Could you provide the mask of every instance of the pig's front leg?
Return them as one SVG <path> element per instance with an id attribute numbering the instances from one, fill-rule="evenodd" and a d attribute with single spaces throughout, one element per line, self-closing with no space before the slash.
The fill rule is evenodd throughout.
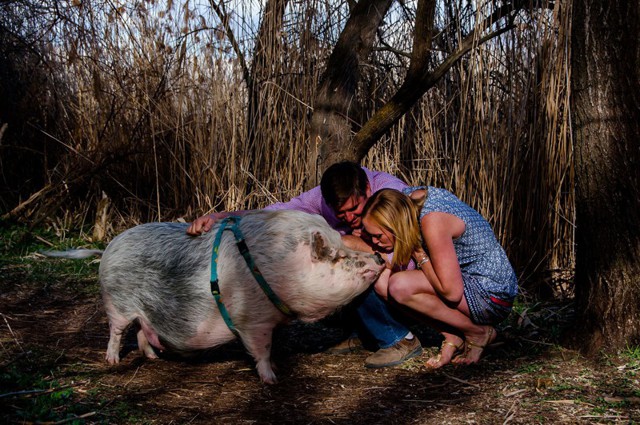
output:
<path id="1" fill-rule="evenodd" d="M 262 382 L 269 384 L 277 384 L 277 378 L 273 370 L 271 359 L 271 353 L 273 330 L 275 325 L 271 323 L 267 324 L 262 324 L 254 327 L 242 334 L 242 341 L 249 352 L 254 358 L 257 364 L 256 367 Z"/>

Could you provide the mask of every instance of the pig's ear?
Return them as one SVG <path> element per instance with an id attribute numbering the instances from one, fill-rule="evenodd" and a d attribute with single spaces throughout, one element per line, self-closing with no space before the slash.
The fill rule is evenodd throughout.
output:
<path id="1" fill-rule="evenodd" d="M 311 249 L 311 257 L 314 262 L 330 261 L 335 257 L 336 250 L 330 246 L 326 237 L 319 231 L 312 232 Z"/>

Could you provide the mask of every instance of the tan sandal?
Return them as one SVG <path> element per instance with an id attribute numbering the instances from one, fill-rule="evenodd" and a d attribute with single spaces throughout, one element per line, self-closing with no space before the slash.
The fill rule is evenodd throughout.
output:
<path id="1" fill-rule="evenodd" d="M 455 348 L 451 356 L 451 360 L 452 360 L 459 355 L 463 353 L 464 345 L 464 340 L 459 346 L 449 341 L 445 340 L 441 343 L 440 351 L 437 356 L 428 359 L 425 363 L 425 367 L 432 369 L 437 369 L 451 362 L 450 361 L 444 364 L 437 365 L 437 366 L 432 363 L 440 364 L 442 356 L 442 351 L 444 350 L 445 346 L 449 346 Z"/>
<path id="2" fill-rule="evenodd" d="M 479 343 L 473 340 L 467 338 L 465 341 L 464 354 L 458 357 L 458 361 L 452 362 L 455 364 L 462 364 L 466 365 L 476 363 L 480 360 L 485 348 L 493 341 L 494 328 L 490 327 L 486 337 L 484 343 Z M 477 360 L 472 362 L 463 360 L 468 359 L 470 351 L 473 349 L 481 350 Z"/>

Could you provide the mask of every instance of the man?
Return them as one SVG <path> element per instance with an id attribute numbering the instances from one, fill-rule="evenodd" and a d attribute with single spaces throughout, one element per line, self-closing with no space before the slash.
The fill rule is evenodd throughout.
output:
<path id="1" fill-rule="evenodd" d="M 345 161 L 331 165 L 323 174 L 320 185 L 284 203 L 276 203 L 265 208 L 273 210 L 280 209 L 293 209 L 323 216 L 329 225 L 341 233 L 346 243 L 355 249 L 364 242 L 356 236 L 361 236 L 361 214 L 367 199 L 379 189 L 390 188 L 401 190 L 408 185 L 388 173 L 371 171 L 352 162 Z M 396 365 L 420 354 L 422 350 L 420 342 L 404 325 L 394 318 L 387 304 L 370 287 L 356 307 L 356 314 L 364 329 L 358 329 L 359 334 L 365 333 L 379 348 L 365 360 L 365 366 L 371 368 L 380 368 Z M 187 229 L 187 233 L 194 236 L 209 231 L 215 222 L 231 214 L 244 214 L 244 211 L 230 213 L 226 212 L 213 214 L 196 219 Z M 328 351 L 335 354 L 353 351 L 361 346 L 360 339 L 351 337 Z"/>

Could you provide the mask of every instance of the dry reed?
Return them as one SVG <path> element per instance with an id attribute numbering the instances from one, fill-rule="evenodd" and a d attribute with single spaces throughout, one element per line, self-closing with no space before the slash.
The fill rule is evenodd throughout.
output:
<path id="1" fill-rule="evenodd" d="M 253 63 L 261 2 L 235 0 L 216 13 L 209 2 L 127 2 L 122 4 L 94 1 L 70 2 L 65 7 L 37 9 L 34 1 L 3 6 L 3 17 L 29 16 L 41 28 L 48 28 L 50 36 L 32 41 L 55 76 L 42 91 L 55 93 L 61 119 L 42 137 L 55 155 L 39 146 L 46 159 L 41 180 L 58 185 L 78 180 L 69 200 L 47 211 L 55 216 L 72 207 L 93 211 L 105 192 L 112 201 L 112 219 L 120 218 L 123 224 L 155 220 L 191 219 L 212 211 L 256 208 L 300 194 L 307 176 L 308 128 L 315 90 L 324 64 L 349 12 L 345 4 L 315 1 L 286 3 L 281 28 L 272 30 L 262 63 Z M 552 11 L 521 13 L 515 29 L 477 48 L 447 74 L 369 153 L 364 165 L 397 174 L 411 184 L 432 184 L 450 189 L 489 218 L 524 281 L 540 281 L 540 276 L 573 268 L 573 175 L 568 113 L 568 11 L 557 1 Z M 364 69 L 357 100 L 361 123 L 398 88 L 406 71 L 410 41 L 405 35 L 411 28 L 415 2 L 396 4 L 380 32 L 382 41 Z M 432 62 L 436 65 L 473 26 L 482 4 L 471 2 L 439 2 Z M 257 114 L 248 117 L 247 71 L 236 55 L 242 53 L 254 78 Z M 82 171 L 91 178 L 73 180 Z M 31 193 L 21 193 L 22 201 Z"/>

